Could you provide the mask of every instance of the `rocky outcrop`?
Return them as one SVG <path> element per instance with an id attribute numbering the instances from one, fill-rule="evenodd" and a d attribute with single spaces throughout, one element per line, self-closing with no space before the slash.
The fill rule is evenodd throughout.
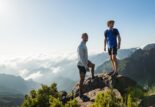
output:
<path id="1" fill-rule="evenodd" d="M 141 102 L 139 106 L 140 107 L 155 107 L 155 93 L 154 95 L 146 96 Z"/>
<path id="2" fill-rule="evenodd" d="M 130 87 L 134 87 L 139 85 L 133 80 L 128 77 L 122 76 L 123 75 L 118 75 L 117 77 L 112 79 L 112 87 L 118 90 L 120 90 L 118 91 L 122 93 L 120 94 L 122 94 L 126 93 L 128 88 Z"/>
<path id="3" fill-rule="evenodd" d="M 105 88 L 103 87 L 109 87 L 117 89 L 121 92 L 121 94 L 125 93 L 127 90 L 127 88 L 136 86 L 137 84 L 136 82 L 129 78 L 124 76 L 120 75 L 117 76 L 112 78 L 112 77 L 105 73 L 104 73 L 97 75 L 94 79 L 90 78 L 87 78 L 84 82 L 83 92 L 86 93 L 87 93 L 93 90 L 97 89 L 101 89 L 101 90 Z M 77 83 L 74 88 L 73 91 L 74 95 L 77 96 L 78 96 L 79 90 L 79 83 Z"/>
<path id="4" fill-rule="evenodd" d="M 105 92 L 110 89 L 109 87 L 105 87 L 102 89 L 98 88 L 89 92 L 85 93 L 84 95 L 88 97 L 89 99 L 90 97 L 89 101 L 85 101 L 87 102 L 80 100 L 82 99 L 78 96 L 79 97 L 76 97 L 77 102 L 78 100 L 78 105 L 81 107 L 91 107 L 93 104 L 97 95 L 101 92 Z M 122 99 L 121 93 L 116 89 L 113 89 L 114 94 L 115 94 L 118 99 Z"/>
<path id="5" fill-rule="evenodd" d="M 90 78 L 87 78 L 84 82 L 84 88 L 83 86 L 84 95 L 88 97 L 89 99 L 89 100 L 85 102 L 86 101 L 82 101 L 78 95 L 79 91 L 79 83 L 76 84 L 73 90 L 73 94 L 76 99 L 77 100 L 79 105 L 81 106 L 79 107 L 88 107 L 93 104 L 98 93 L 106 91 L 107 89 L 111 89 L 112 87 L 114 94 L 115 92 L 116 97 L 122 98 L 122 95 L 128 91 L 126 90 L 130 87 L 138 86 L 137 85 L 137 83 L 129 78 L 127 77 L 125 77 L 121 75 L 115 76 L 117 77 L 112 77 L 107 74 L 101 74 L 97 75 L 94 79 Z"/>

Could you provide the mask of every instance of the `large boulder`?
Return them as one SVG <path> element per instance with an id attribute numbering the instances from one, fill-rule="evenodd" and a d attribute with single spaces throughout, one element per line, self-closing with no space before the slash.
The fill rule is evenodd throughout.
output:
<path id="1" fill-rule="evenodd" d="M 94 89 L 100 88 L 100 89 L 105 87 L 105 84 L 102 77 L 98 76 L 97 76 L 93 79 L 89 78 L 84 81 L 83 92 L 86 93 L 92 90 L 96 90 Z M 75 96 L 78 96 L 79 90 L 79 83 L 77 83 L 73 89 L 73 92 Z"/>
<path id="2" fill-rule="evenodd" d="M 155 107 L 155 95 L 149 95 L 151 96 L 146 96 L 141 102 L 139 106 L 140 107 Z"/>
<path id="3" fill-rule="evenodd" d="M 107 74 L 103 73 L 98 75 L 93 79 L 92 78 L 88 78 L 84 81 L 83 92 L 86 93 L 87 93 L 93 90 L 98 89 L 102 89 L 107 86 L 113 88 L 118 89 L 119 92 L 120 90 L 121 94 L 124 94 L 127 90 L 129 87 L 133 87 L 137 85 L 137 83 L 133 80 L 127 77 L 121 75 L 115 76 L 117 77 L 112 77 Z M 77 83 L 73 89 L 73 94 L 74 92 L 75 97 L 78 96 L 79 90 L 79 83 Z"/>
<path id="4" fill-rule="evenodd" d="M 115 88 L 121 92 L 122 94 L 126 93 L 128 88 L 137 86 L 137 83 L 133 80 L 128 77 L 122 76 L 123 75 L 119 75 L 115 78 L 112 78 L 112 84 L 113 88 Z"/>
<path id="5" fill-rule="evenodd" d="M 103 74 L 98 74 L 94 79 L 90 78 L 91 77 L 85 79 L 83 88 L 84 96 L 86 96 L 88 98 L 87 101 L 83 101 L 79 96 L 79 83 L 77 83 L 73 89 L 71 94 L 68 94 L 64 91 L 61 92 L 62 99 L 61 99 L 63 103 L 65 103 L 70 100 L 75 98 L 77 101 L 79 106 L 82 107 L 91 107 L 94 103 L 96 98 L 99 93 L 105 93 L 109 92 L 109 89 L 112 93 L 112 95 L 110 94 L 112 96 L 116 98 L 117 99 L 123 99 L 122 96 L 126 93 L 128 88 L 131 87 L 137 86 L 137 83 L 131 79 L 127 77 L 120 75 L 114 77 L 114 76 L 112 77 L 105 73 L 101 73 Z"/>
<path id="6" fill-rule="evenodd" d="M 96 89 L 91 91 L 84 94 L 85 95 L 89 98 L 90 98 L 89 101 L 85 101 L 87 102 L 80 100 L 82 99 L 78 96 L 79 97 L 76 97 L 77 102 L 78 100 L 78 105 L 81 107 L 92 107 L 92 106 L 95 101 L 96 96 L 100 93 L 102 93 L 100 92 L 104 93 L 109 90 L 111 90 L 111 88 L 107 87 L 102 88 L 104 89 L 100 89 L 98 88 Z M 112 90 L 114 94 L 117 99 L 122 99 L 121 93 L 116 89 L 114 89 Z"/>

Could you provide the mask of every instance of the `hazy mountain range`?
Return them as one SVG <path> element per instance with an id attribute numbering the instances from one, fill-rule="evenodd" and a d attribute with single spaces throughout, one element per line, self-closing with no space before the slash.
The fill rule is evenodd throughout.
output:
<path id="1" fill-rule="evenodd" d="M 40 86 L 39 84 L 31 80 L 27 80 L 27 81 L 20 77 L 21 76 L 16 76 L 5 74 L 0 74 L 0 106 L 3 107 L 3 106 L 5 107 L 16 106 L 20 104 L 21 104 L 22 100 L 23 102 L 24 96 L 24 95 L 30 91 L 30 90 L 39 88 Z"/>
<path id="2" fill-rule="evenodd" d="M 42 84 L 51 84 L 51 82 L 61 83 L 62 84 L 66 84 L 66 81 L 68 81 L 67 84 L 72 84 L 76 81 L 79 80 L 79 73 L 77 67 L 77 57 L 76 52 L 73 54 L 68 54 L 68 56 L 51 57 L 43 55 L 35 58 L 31 57 L 20 59 L 19 58 L 7 61 L 4 61 L 4 63 L 0 63 L 0 73 L 8 74 L 13 75 L 19 76 L 25 79 L 26 80 L 32 80 Z M 96 64 L 96 68 L 98 66 L 107 60 L 108 60 L 108 54 L 106 53 L 99 53 L 101 54 L 90 55 L 90 58 L 89 58 L 92 62 Z M 122 49 L 119 51 L 118 52 L 118 57 L 121 59 L 130 56 L 136 49 L 137 48 L 132 48 L 130 49 Z M 65 87 L 61 87 L 61 85 L 59 85 L 58 88 L 62 89 L 66 89 Z"/>
<path id="3" fill-rule="evenodd" d="M 35 82 L 31 80 L 25 80 L 19 76 L 15 76 L 6 74 L 0 74 L 0 87 L 5 87 L 5 90 L 2 90 L 2 88 L 0 88 L 0 95 L 3 91 L 3 94 L 7 93 L 11 92 L 9 93 L 13 92 L 19 94 L 24 94 L 28 92 L 32 89 L 35 88 L 33 89 L 39 88 L 39 83 Z"/>

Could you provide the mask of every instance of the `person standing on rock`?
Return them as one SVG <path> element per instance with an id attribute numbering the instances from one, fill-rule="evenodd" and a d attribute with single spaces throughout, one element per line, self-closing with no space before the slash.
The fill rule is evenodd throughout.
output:
<path id="1" fill-rule="evenodd" d="M 82 37 L 82 40 L 79 46 L 78 47 L 77 51 L 78 53 L 78 62 L 77 66 L 79 70 L 80 78 L 79 92 L 79 96 L 82 97 L 83 95 L 83 83 L 85 79 L 86 72 L 90 70 L 88 69 L 91 68 L 92 79 L 93 78 L 94 80 L 94 74 L 95 64 L 94 64 L 90 61 L 88 59 L 88 52 L 86 44 L 88 40 L 88 35 L 87 33 L 83 33 L 81 39 Z"/>
<path id="2" fill-rule="evenodd" d="M 104 36 L 105 36 L 104 43 L 104 51 L 106 51 L 106 44 L 108 44 L 108 52 L 110 59 L 112 63 L 112 72 L 109 73 L 109 75 L 118 75 L 117 66 L 117 60 L 116 56 L 117 54 L 117 50 L 120 49 L 121 43 L 121 39 L 120 34 L 118 30 L 119 29 L 114 28 L 114 25 L 115 21 L 113 20 L 109 20 L 107 23 L 108 29 L 105 31 Z"/>

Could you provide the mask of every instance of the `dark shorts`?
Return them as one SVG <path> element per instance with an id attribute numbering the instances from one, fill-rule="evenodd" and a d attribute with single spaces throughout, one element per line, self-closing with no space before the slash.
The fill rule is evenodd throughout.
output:
<path id="1" fill-rule="evenodd" d="M 82 74 L 80 73 L 85 74 L 86 74 L 86 70 L 84 66 L 79 66 L 78 64 L 79 73 Z"/>
<path id="2" fill-rule="evenodd" d="M 82 74 L 86 74 L 87 71 L 86 70 L 84 66 L 78 66 L 80 65 L 77 66 L 79 70 L 80 75 L 82 72 Z M 88 65 L 91 64 L 92 64 L 92 62 L 88 60 Z"/>
<path id="3" fill-rule="evenodd" d="M 108 51 L 109 55 L 117 55 L 117 47 L 112 47 L 114 48 L 108 48 Z"/>

